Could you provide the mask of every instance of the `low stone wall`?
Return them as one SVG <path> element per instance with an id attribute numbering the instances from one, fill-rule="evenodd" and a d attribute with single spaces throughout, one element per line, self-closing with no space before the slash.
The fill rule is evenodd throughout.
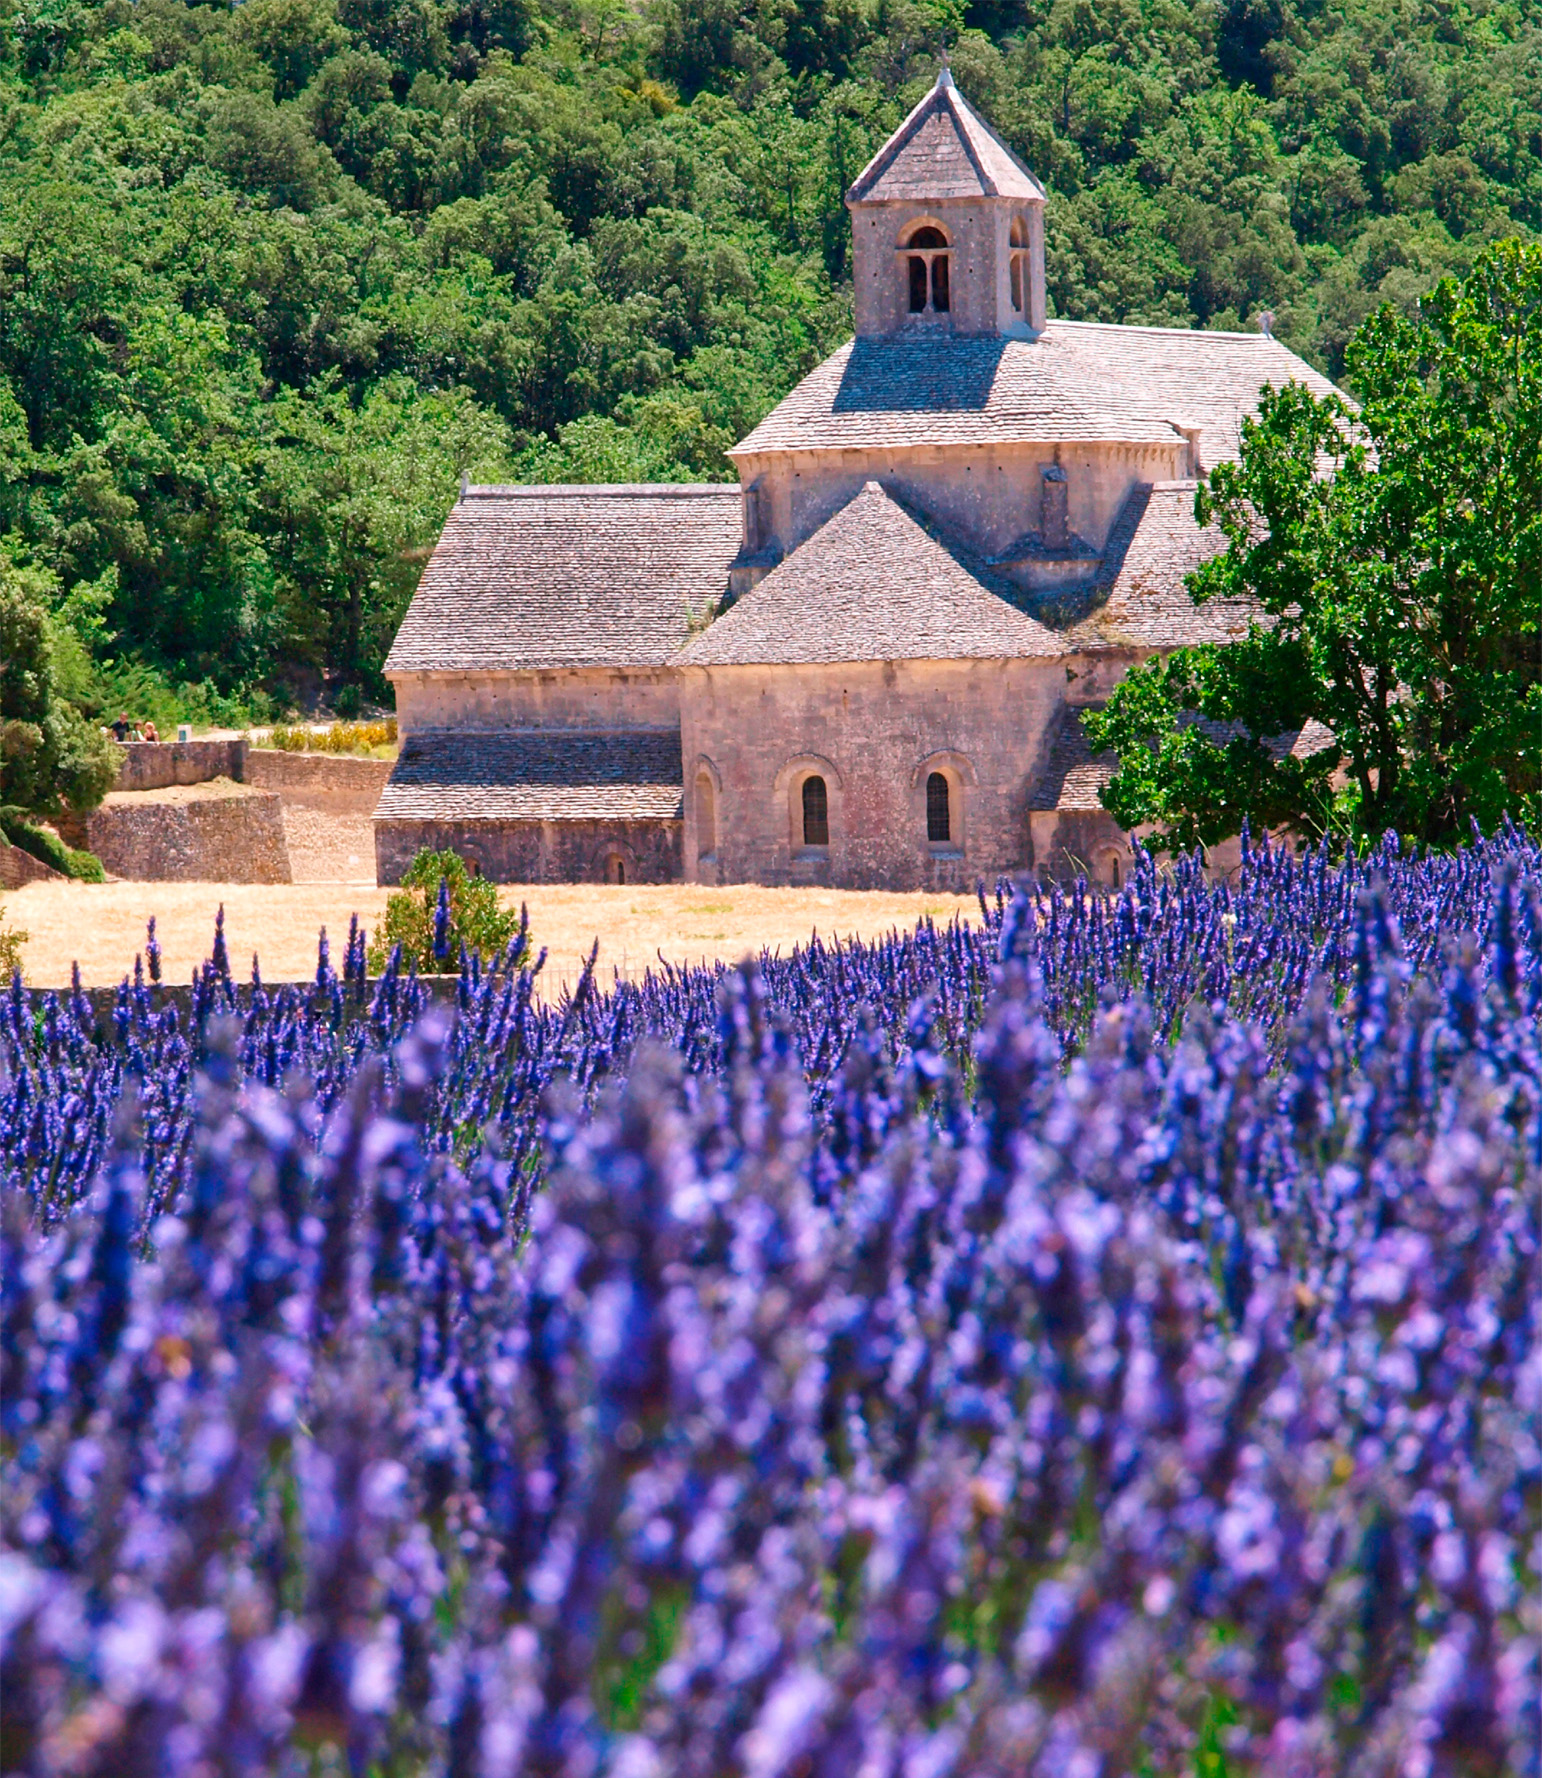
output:
<path id="1" fill-rule="evenodd" d="M 98 856 L 109 875 L 135 881 L 264 883 L 285 885 L 292 880 L 279 795 L 228 782 L 209 786 L 207 794 L 183 796 L 114 792 L 85 819 L 84 845 Z"/>
<path id="2" fill-rule="evenodd" d="M 453 850 L 490 880 L 501 883 L 570 883 L 615 881 L 618 862 L 628 884 L 662 884 L 682 881 L 682 821 L 511 821 L 423 822 L 375 821 L 376 880 L 379 885 L 397 884 L 420 849 Z"/>
<path id="3" fill-rule="evenodd" d="M 35 881 L 69 881 L 63 874 L 0 836 L 0 890 L 15 890 Z"/>
<path id="4" fill-rule="evenodd" d="M 253 748 L 245 755 L 245 783 L 278 793 L 286 803 L 315 808 L 333 814 L 373 814 L 392 768 L 392 761 Z"/>
<path id="5" fill-rule="evenodd" d="M 204 783 L 220 778 L 242 781 L 247 745 L 243 739 L 159 743 L 131 743 L 120 748 L 122 760 L 115 788 L 120 791 L 142 791 Z"/>

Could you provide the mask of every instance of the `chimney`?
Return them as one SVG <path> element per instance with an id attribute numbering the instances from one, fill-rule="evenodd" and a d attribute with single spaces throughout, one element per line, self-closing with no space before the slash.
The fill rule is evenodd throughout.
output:
<path id="1" fill-rule="evenodd" d="M 1257 318 L 1259 330 L 1265 338 L 1273 338 L 1273 330 L 1275 323 L 1275 315 L 1273 311 L 1267 309 L 1260 312 Z"/>
<path id="2" fill-rule="evenodd" d="M 459 496 L 462 501 L 467 497 L 469 490 L 469 472 L 464 470 L 460 474 Z"/>
<path id="3" fill-rule="evenodd" d="M 1051 550 L 1065 550 L 1069 544 L 1067 497 L 1068 492 L 1066 471 L 1057 465 L 1042 469 L 1041 498 L 1041 540 L 1044 547 Z"/>

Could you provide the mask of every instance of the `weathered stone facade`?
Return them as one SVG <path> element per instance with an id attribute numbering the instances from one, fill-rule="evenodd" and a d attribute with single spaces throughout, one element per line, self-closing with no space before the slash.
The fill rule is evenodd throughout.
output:
<path id="1" fill-rule="evenodd" d="M 377 882 L 385 886 L 399 883 L 419 849 L 453 850 L 490 880 L 507 883 L 596 883 L 655 884 L 681 881 L 682 872 L 680 820 L 506 820 L 492 819 L 459 821 L 399 821 L 379 819 L 375 822 Z"/>
<path id="2" fill-rule="evenodd" d="M 406 745 L 376 815 L 380 880 L 395 880 L 418 845 L 450 845 L 504 880 L 751 881 L 901 889 L 963 889 L 1015 870 L 1115 883 L 1129 867 L 1129 841 L 1100 805 L 1111 762 L 1089 756 L 1078 712 L 1101 703 L 1131 664 L 1183 645 L 1234 640 L 1257 613 L 1240 602 L 1194 606 L 1184 578 L 1224 540 L 1195 521 L 1196 478 L 1238 451 L 1241 424 L 1270 384 L 1330 385 L 1268 335 L 1083 324 L 1049 318 L 1044 292 L 1044 188 L 967 105 L 945 72 L 850 188 L 856 338 L 811 372 L 731 453 L 740 487 L 467 488 L 453 512 L 387 661 Z"/>
<path id="3" fill-rule="evenodd" d="M 120 765 L 115 787 L 118 791 L 144 791 L 202 783 L 224 777 L 236 782 L 243 781 L 247 743 L 242 739 L 148 743 L 136 742 L 119 748 Z"/>

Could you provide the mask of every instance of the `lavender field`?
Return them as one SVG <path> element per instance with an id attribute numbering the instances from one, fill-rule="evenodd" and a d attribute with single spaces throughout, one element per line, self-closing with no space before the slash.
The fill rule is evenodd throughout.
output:
<path id="1" fill-rule="evenodd" d="M 141 978 L 98 1030 L 85 997 L 11 991 L 0 1005 L 4 1324 L 0 1411 L 0 1771 L 33 1777 L 348 1773 L 363 1778 L 895 1778 L 1537 1774 L 1539 1763 L 1542 1333 L 1542 849 L 1512 829 L 1450 857 L 1249 854 L 1231 886 L 1143 861 L 1118 898 L 996 896 L 981 922 L 578 992 L 543 1004 L 526 966 L 464 967 L 453 1014 L 396 971 L 368 981 L 358 933 L 307 990 L 235 987 L 219 941 L 188 1020 Z"/>

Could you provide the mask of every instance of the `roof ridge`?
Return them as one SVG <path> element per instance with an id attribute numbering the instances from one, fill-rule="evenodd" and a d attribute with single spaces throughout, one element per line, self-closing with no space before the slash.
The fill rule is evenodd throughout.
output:
<path id="1" fill-rule="evenodd" d="M 692 498 L 705 494 L 738 496 L 742 490 L 736 481 L 714 483 L 602 484 L 469 484 L 461 499 L 490 499 L 588 497 L 615 498 Z"/>

